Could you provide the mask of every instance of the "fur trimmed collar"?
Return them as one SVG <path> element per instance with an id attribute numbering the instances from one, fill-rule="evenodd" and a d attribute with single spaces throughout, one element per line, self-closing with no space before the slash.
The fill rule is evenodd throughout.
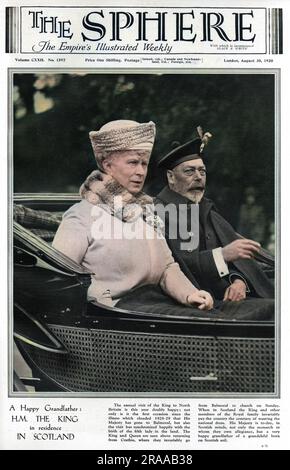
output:
<path id="1" fill-rule="evenodd" d="M 136 195 L 132 195 L 129 191 L 118 183 L 115 179 L 108 175 L 98 170 L 94 170 L 87 178 L 80 188 L 80 194 L 82 198 L 94 205 L 99 205 L 112 215 L 119 218 L 124 222 L 134 222 L 141 214 L 145 222 L 154 227 L 155 230 L 159 229 L 163 230 L 163 223 L 159 217 L 154 212 L 153 198 L 141 192 Z"/>

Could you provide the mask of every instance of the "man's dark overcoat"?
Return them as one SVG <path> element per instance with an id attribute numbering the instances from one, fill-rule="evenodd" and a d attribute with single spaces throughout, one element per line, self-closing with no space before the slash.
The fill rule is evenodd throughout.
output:
<path id="1" fill-rule="evenodd" d="M 213 202 L 207 198 L 203 198 L 199 205 L 199 246 L 195 249 L 181 249 L 181 243 L 185 241 L 179 238 L 173 239 L 169 239 L 168 215 L 166 212 L 165 225 L 165 234 L 169 245 L 176 260 L 180 265 L 184 272 L 195 285 L 198 283 L 200 288 L 210 291 L 216 299 L 223 299 L 225 290 L 230 284 L 230 276 L 241 276 L 246 282 L 250 291 L 249 295 L 253 297 L 268 298 L 274 298 L 274 287 L 272 283 L 258 263 L 254 260 L 239 260 L 229 264 L 229 269 L 230 275 L 220 277 L 216 267 L 212 252 L 213 248 L 222 247 L 239 238 L 234 229 L 216 210 Z M 155 204 L 163 204 L 161 205 L 173 204 L 177 206 L 177 215 L 179 215 L 179 204 L 187 204 L 187 210 L 190 211 L 191 201 L 183 196 L 171 190 L 166 186 L 158 195 L 155 199 Z M 179 217 L 176 218 L 177 232 L 179 234 Z M 190 221 L 190 215 L 187 220 Z"/>

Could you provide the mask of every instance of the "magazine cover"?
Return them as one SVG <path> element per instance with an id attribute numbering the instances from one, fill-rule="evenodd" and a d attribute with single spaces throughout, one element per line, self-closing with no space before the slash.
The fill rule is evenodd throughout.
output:
<path id="1" fill-rule="evenodd" d="M 289 54 L 288 35 L 289 6 L 286 1 L 208 1 L 196 5 L 158 0 L 139 5 L 130 0 L 98 3 L 31 1 L 28 5 L 12 0 L 1 5 L 2 45 L 1 51 L 2 126 L 3 155 L 1 161 L 3 225 L 1 240 L 2 259 L 1 404 L 0 448 L 7 450 L 96 450 L 97 463 L 130 467 L 151 463 L 192 464 L 192 450 L 238 450 L 289 449 L 286 432 L 289 427 L 289 327 L 286 260 L 288 255 L 287 162 Z M 141 451 L 134 461 L 133 451 Z"/>

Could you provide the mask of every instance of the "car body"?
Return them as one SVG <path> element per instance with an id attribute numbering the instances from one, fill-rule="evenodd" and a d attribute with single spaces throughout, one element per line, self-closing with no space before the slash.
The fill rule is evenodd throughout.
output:
<path id="1" fill-rule="evenodd" d="M 91 273 L 53 248 L 49 240 L 45 241 L 34 232 L 38 230 L 37 226 L 28 228 L 15 221 L 14 230 L 14 338 L 21 355 L 32 370 L 32 378 L 24 378 L 15 373 L 14 391 L 25 391 L 27 385 L 32 384 L 36 392 L 108 392 L 215 393 L 261 393 L 274 394 L 276 389 L 275 376 L 275 323 L 270 321 L 243 321 L 178 317 L 161 314 L 154 314 L 125 310 L 87 301 L 87 290 L 90 284 Z M 59 215 L 73 204 L 79 200 L 78 196 L 65 194 L 19 194 L 14 197 L 15 205 Z"/>

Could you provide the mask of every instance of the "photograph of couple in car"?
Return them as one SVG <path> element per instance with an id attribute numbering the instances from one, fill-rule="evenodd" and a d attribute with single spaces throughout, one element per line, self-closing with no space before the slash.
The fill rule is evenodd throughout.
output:
<path id="1" fill-rule="evenodd" d="M 278 164 L 276 116 L 278 104 L 275 95 L 277 77 L 273 71 L 236 71 L 171 73 L 59 72 L 44 70 L 37 73 L 10 70 L 10 110 L 13 121 L 10 138 L 11 179 L 9 211 L 13 225 L 13 251 L 10 256 L 13 284 L 11 334 L 14 338 L 12 393 L 70 392 L 154 394 L 187 393 L 202 396 L 218 394 L 276 394 L 278 385 L 277 328 L 279 322 L 277 276 L 278 229 L 276 168 Z"/>

